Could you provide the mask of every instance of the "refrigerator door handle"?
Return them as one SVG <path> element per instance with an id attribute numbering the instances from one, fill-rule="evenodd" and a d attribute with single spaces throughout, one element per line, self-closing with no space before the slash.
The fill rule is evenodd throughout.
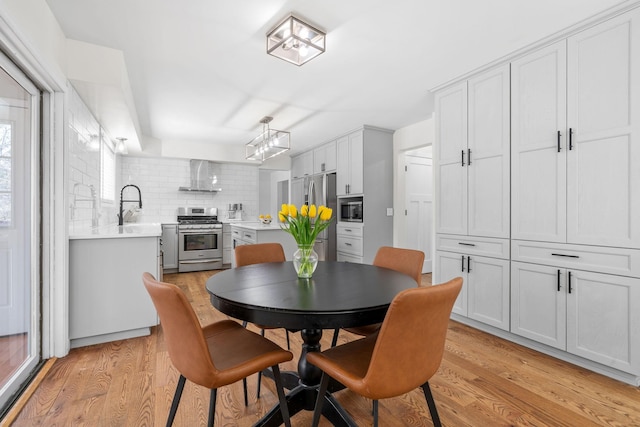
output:
<path id="1" fill-rule="evenodd" d="M 309 206 L 313 204 L 315 204 L 315 187 L 313 178 L 312 177 L 309 181 L 308 194 L 309 195 L 307 201 L 306 201 Z"/>
<path id="2" fill-rule="evenodd" d="M 321 205 L 327 206 L 327 176 L 328 175 L 324 174 L 322 176 L 322 196 Z"/>

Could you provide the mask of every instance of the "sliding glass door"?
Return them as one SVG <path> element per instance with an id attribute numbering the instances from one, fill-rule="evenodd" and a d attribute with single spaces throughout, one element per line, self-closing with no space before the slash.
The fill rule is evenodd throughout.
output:
<path id="1" fill-rule="evenodd" d="M 39 169 L 38 162 L 39 108 L 40 96 L 37 89 L 7 58 L 0 54 L 0 410 L 5 407 L 31 374 L 41 359 L 39 260 L 39 225 L 40 198 L 38 184 Z"/>

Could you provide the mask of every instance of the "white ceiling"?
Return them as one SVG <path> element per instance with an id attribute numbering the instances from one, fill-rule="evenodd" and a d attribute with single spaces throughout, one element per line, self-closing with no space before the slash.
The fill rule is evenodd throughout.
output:
<path id="1" fill-rule="evenodd" d="M 291 131 L 292 149 L 298 152 L 365 124 L 394 130 L 426 119 L 432 112 L 430 89 L 622 2 L 618 0 L 279 0 L 187 0 L 46 0 L 67 38 L 116 49 L 123 52 L 141 132 L 144 137 L 167 141 L 188 141 L 238 145 L 239 149 L 260 131 L 259 119 L 267 115 L 275 117 L 270 127 Z M 265 33 L 291 11 L 327 32 L 327 52 L 299 68 L 266 54 Z"/>

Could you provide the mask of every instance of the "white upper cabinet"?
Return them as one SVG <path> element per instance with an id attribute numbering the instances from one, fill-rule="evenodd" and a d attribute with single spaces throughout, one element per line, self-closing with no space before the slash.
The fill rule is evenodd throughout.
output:
<path id="1" fill-rule="evenodd" d="M 363 180 L 364 168 L 364 135 L 361 129 L 337 140 L 337 195 L 363 194 L 364 190 Z"/>
<path id="2" fill-rule="evenodd" d="M 465 81 L 436 94 L 435 98 L 436 118 L 436 134 L 437 148 L 435 152 L 437 157 L 435 182 L 436 186 L 436 232 L 441 233 L 467 235 L 467 178 L 466 161 L 467 139 L 467 82 Z"/>
<path id="3" fill-rule="evenodd" d="M 508 238 L 510 234 L 510 154 L 510 88 L 509 65 L 505 65 L 468 80 L 468 147 L 467 151 L 468 195 L 468 235 Z"/>
<path id="4" fill-rule="evenodd" d="M 309 176 L 313 174 L 313 151 L 308 151 L 292 158 L 292 162 L 291 171 L 292 178 L 301 178 L 305 176 Z"/>
<path id="5" fill-rule="evenodd" d="M 598 25 L 514 62 L 512 66 L 512 238 L 517 239 L 636 248 L 640 247 L 640 159 L 640 86 L 634 79 L 640 72 L 640 12 L 636 10 Z"/>
<path id="6" fill-rule="evenodd" d="M 436 94 L 436 138 L 438 142 L 436 179 L 437 197 L 437 232 L 442 233 L 489 237 L 508 238 L 510 233 L 509 200 L 509 115 L 510 90 L 509 85 L 509 64 L 487 72 Z"/>
<path id="7" fill-rule="evenodd" d="M 335 171 L 337 166 L 336 160 L 336 141 L 332 141 L 321 146 L 313 150 L 313 158 L 314 164 L 313 169 L 313 173 L 316 174 Z"/>
<path id="8" fill-rule="evenodd" d="M 638 81 L 640 74 L 640 9 L 633 12 L 605 22 L 568 39 L 568 125 L 571 132 L 568 157 L 567 194 L 567 242 L 625 247 L 640 247 L 640 85 Z"/>
<path id="9" fill-rule="evenodd" d="M 511 67 L 512 87 L 511 143 L 512 163 L 512 238 L 560 242 L 565 242 L 566 228 L 565 224 L 566 210 L 566 151 L 563 143 L 566 130 L 566 42 L 562 41 L 513 62 Z"/>

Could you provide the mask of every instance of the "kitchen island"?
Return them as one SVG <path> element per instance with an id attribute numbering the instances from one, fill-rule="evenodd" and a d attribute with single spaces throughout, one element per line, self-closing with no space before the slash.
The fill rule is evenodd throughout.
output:
<path id="1" fill-rule="evenodd" d="M 283 247 L 287 261 L 291 261 L 294 253 L 297 249 L 297 245 L 294 238 L 287 232 L 281 229 L 279 223 L 273 222 L 267 225 L 259 222 L 235 222 L 231 224 L 231 235 L 234 248 L 240 245 L 260 243 L 280 243 Z M 235 268 L 235 257 L 232 258 L 232 264 Z"/>
<path id="2" fill-rule="evenodd" d="M 142 283 L 142 274 L 147 271 L 159 278 L 161 273 L 159 241 L 162 231 L 161 224 L 128 224 L 121 226 L 115 225 L 76 231 L 69 236 L 69 336 L 72 348 L 151 334 L 150 327 L 158 324 L 157 314 L 154 306 Z"/>

